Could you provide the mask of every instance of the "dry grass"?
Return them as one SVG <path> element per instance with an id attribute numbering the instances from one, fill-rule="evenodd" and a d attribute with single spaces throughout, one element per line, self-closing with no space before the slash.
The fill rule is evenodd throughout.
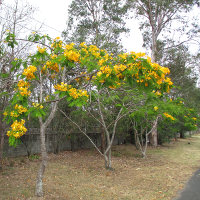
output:
<path id="1" fill-rule="evenodd" d="M 50 154 L 48 167 L 45 173 L 44 185 L 45 197 L 40 199 L 51 200 L 80 200 L 146 200 L 171 200 L 184 185 L 187 180 L 199 166 L 200 156 L 200 136 L 196 135 L 191 138 L 179 141 L 171 144 L 156 148 L 150 148 L 148 151 L 148 158 L 144 159 L 139 156 L 133 145 L 114 146 L 113 151 L 113 163 L 114 171 L 108 171 L 104 169 L 104 160 L 93 150 L 84 150 L 76 152 L 63 152 L 58 155 Z M 8 159 L 4 161 L 5 165 L 3 172 L 0 173 L 0 200 L 8 200 L 39 199 L 34 197 L 34 190 L 35 182 L 39 160 L 35 159 L 31 161 L 24 157 L 22 158 Z"/>

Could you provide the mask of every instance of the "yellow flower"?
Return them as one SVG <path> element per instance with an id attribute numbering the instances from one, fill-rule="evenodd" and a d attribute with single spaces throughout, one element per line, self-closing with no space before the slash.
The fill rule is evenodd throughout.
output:
<path id="1" fill-rule="evenodd" d="M 24 70 L 23 75 L 25 75 L 28 80 L 34 79 L 35 77 L 35 75 L 33 73 L 37 71 L 37 68 L 34 66 L 30 66 L 25 69 Z"/>
<path id="2" fill-rule="evenodd" d="M 157 105 L 156 107 L 155 105 L 154 110 L 157 111 L 158 109 Z"/>
<path id="3" fill-rule="evenodd" d="M 80 45 L 80 47 L 87 48 L 87 45 L 86 47 L 85 42 L 82 42 Z"/>
<path id="4" fill-rule="evenodd" d="M 33 107 L 42 109 L 43 107 L 44 106 L 38 103 L 33 103 L 35 102 L 32 103 Z"/>
<path id="5" fill-rule="evenodd" d="M 68 83 L 65 83 L 61 82 L 61 84 L 54 85 L 54 87 L 56 90 L 63 91 L 67 91 L 69 87 L 70 86 L 66 84 Z"/>
<path id="6" fill-rule="evenodd" d="M 78 62 L 79 60 L 80 54 L 72 50 L 65 50 L 64 55 L 65 56 L 71 61 Z"/>
<path id="7" fill-rule="evenodd" d="M 110 89 L 116 89 L 116 87 L 114 86 L 109 86 Z"/>
<path id="8" fill-rule="evenodd" d="M 16 109 L 19 114 L 20 114 L 24 113 L 28 111 L 27 108 L 26 108 L 21 105 L 16 104 L 15 107 L 15 111 Z"/>
<path id="9" fill-rule="evenodd" d="M 162 95 L 161 94 L 158 90 L 155 94 L 158 96 Z"/>
<path id="10" fill-rule="evenodd" d="M 29 85 L 29 83 L 23 80 L 19 80 L 17 86 L 20 87 L 28 87 Z"/>
<path id="11" fill-rule="evenodd" d="M 16 112 L 12 111 L 11 110 L 10 116 L 13 117 L 18 117 L 19 116 Z"/>
<path id="12" fill-rule="evenodd" d="M 173 117 L 169 114 L 167 113 L 163 113 L 166 117 L 172 119 L 170 120 L 175 120 L 174 117 Z"/>
<path id="13" fill-rule="evenodd" d="M 98 73 L 97 71 L 97 76 L 101 76 L 102 74 L 102 72 L 100 70 Z"/>
<path id="14" fill-rule="evenodd" d="M 25 134 L 27 130 L 24 126 L 25 121 L 22 119 L 20 120 L 22 121 L 19 121 L 15 120 L 11 126 L 11 130 L 9 131 L 7 131 L 7 135 L 9 136 L 13 136 L 12 135 L 16 138 L 18 138 Z"/>
<path id="15" fill-rule="evenodd" d="M 5 116 L 9 115 L 8 114 L 6 111 L 2 114 Z"/>
<path id="16" fill-rule="evenodd" d="M 42 48 L 38 46 L 37 45 L 38 51 L 39 53 L 43 54 L 46 50 L 46 48 Z"/>

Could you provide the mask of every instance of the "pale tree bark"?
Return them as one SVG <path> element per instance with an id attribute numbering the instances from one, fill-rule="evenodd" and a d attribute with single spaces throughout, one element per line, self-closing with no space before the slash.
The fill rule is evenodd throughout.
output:
<path id="1" fill-rule="evenodd" d="M 3 124 L 3 123 L 0 119 L 0 138 L 1 136 L 0 141 L 0 170 L 4 169 L 3 168 L 3 164 L 2 162 L 3 158 L 3 152 L 4 138 L 5 130 Z"/>
<path id="2" fill-rule="evenodd" d="M 47 161 L 48 159 L 46 145 L 45 140 L 45 136 L 46 130 L 48 126 L 54 117 L 57 109 L 57 106 L 58 102 L 54 102 L 56 103 L 53 103 L 52 109 L 50 114 L 48 118 L 47 118 L 45 122 L 43 122 L 41 117 L 39 118 L 40 126 L 40 139 L 41 157 L 41 162 L 39 167 L 38 174 L 36 182 L 36 188 L 35 195 L 39 197 L 43 196 L 43 179 L 45 170 L 47 165 Z"/>
<path id="3" fill-rule="evenodd" d="M 155 119 L 155 124 L 154 129 L 153 129 L 151 134 L 150 137 L 150 144 L 155 147 L 159 146 L 158 145 L 158 136 L 157 127 L 157 123 Z"/>
<path id="4" fill-rule="evenodd" d="M 100 96 L 100 94 L 99 92 L 97 99 L 99 115 L 100 115 L 100 121 L 103 128 L 105 132 L 106 138 L 106 145 L 107 145 L 104 153 L 105 167 L 107 169 L 112 170 L 111 154 L 111 150 L 116 133 L 116 130 L 117 124 L 121 118 L 125 116 L 125 115 L 122 114 L 122 106 L 118 113 L 116 117 L 113 122 L 112 135 L 110 134 L 109 129 L 108 129 L 111 124 L 107 125 L 106 124 L 105 118 L 103 113 L 99 96 Z"/>
<path id="5" fill-rule="evenodd" d="M 106 143 L 105 139 L 105 135 L 104 130 L 102 124 L 100 129 L 101 139 L 101 152 L 104 153 L 105 151 L 105 144 L 106 146 L 105 141 Z"/>
<path id="6" fill-rule="evenodd" d="M 46 145 L 45 140 L 45 136 L 46 130 L 49 124 L 50 124 L 54 117 L 57 109 L 58 101 L 52 103 L 52 106 L 50 114 L 44 123 L 42 117 L 39 117 L 40 129 L 40 139 L 41 157 L 41 162 L 39 167 L 38 174 L 36 182 L 36 186 L 35 195 L 39 197 L 42 197 L 43 195 L 43 180 L 44 174 L 47 164 L 47 158 L 48 160 Z M 40 73 L 40 83 L 39 88 L 40 90 L 39 103 L 42 103 L 43 101 L 43 89 L 44 91 L 43 85 L 43 81 L 41 71 Z M 63 73 L 63 78 L 61 79 L 64 79 L 64 75 L 65 71 Z"/>
<path id="7" fill-rule="evenodd" d="M 153 122 L 152 126 L 149 132 L 148 133 L 147 128 L 143 128 L 141 124 L 141 129 L 139 134 L 138 131 L 136 127 L 136 123 L 134 121 L 133 126 L 133 127 L 135 131 L 135 135 L 138 148 L 140 151 L 144 159 L 145 157 L 146 159 L 146 155 L 149 139 L 150 133 L 151 135 L 153 131 L 157 128 L 158 120 L 161 116 L 159 115 Z M 143 135 L 145 137 L 145 141 L 143 137 Z"/>

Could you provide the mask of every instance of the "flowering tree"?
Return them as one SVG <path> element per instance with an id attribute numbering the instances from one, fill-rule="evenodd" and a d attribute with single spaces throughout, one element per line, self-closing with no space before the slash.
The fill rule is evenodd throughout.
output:
<path id="1" fill-rule="evenodd" d="M 159 94 L 156 95 L 153 91 L 147 95 L 147 96 L 143 105 L 138 108 L 138 110 L 134 112 L 130 115 L 131 124 L 134 131 L 135 144 L 137 148 L 138 149 L 139 149 L 143 157 L 146 157 L 146 153 L 148 145 L 148 141 L 149 143 L 151 139 L 155 139 L 149 134 L 153 134 L 154 129 L 157 129 L 158 121 L 160 120 L 166 119 L 170 122 L 174 121 L 176 119 L 171 115 L 171 111 L 177 107 L 173 106 L 171 101 L 167 100 L 166 96 L 165 98 L 159 96 Z M 154 142 L 150 142 L 153 143 L 154 145 Z"/>
<path id="2" fill-rule="evenodd" d="M 45 135 L 46 129 L 51 122 L 57 110 L 58 103 L 62 100 L 66 100 L 70 106 L 81 106 L 87 103 L 89 95 L 88 91 L 92 89 L 97 91 L 101 88 L 106 88 L 115 89 L 125 83 L 132 85 L 136 85 L 143 89 L 155 90 L 162 93 L 168 91 L 172 86 L 172 82 L 166 76 L 169 72 L 168 68 L 162 67 L 155 63 L 152 63 L 150 58 L 144 54 L 135 52 L 127 53 L 114 57 L 105 51 L 98 49 L 95 45 L 86 46 L 83 42 L 78 46 L 72 44 L 65 44 L 58 38 L 53 40 L 46 35 L 40 36 L 34 32 L 28 39 L 32 42 L 39 44 L 35 53 L 29 56 L 25 60 L 15 59 L 14 66 L 20 66 L 24 68 L 22 73 L 16 77 L 17 83 L 15 90 L 15 94 L 12 99 L 9 106 L 6 109 L 4 113 L 7 122 L 12 122 L 11 128 L 7 133 L 10 145 L 16 145 L 20 137 L 26 133 L 25 120 L 29 115 L 38 118 L 40 126 L 41 153 L 42 159 L 39 169 L 36 185 L 36 196 L 43 196 L 43 177 L 47 161 L 47 153 L 45 143 Z"/>
<path id="3" fill-rule="evenodd" d="M 197 130 L 198 124 L 199 124 L 199 120 L 198 113 L 196 108 L 192 108 L 185 104 L 184 100 L 178 98 L 174 100 L 170 99 L 170 103 L 167 103 L 167 105 L 162 105 L 166 107 L 165 111 L 168 110 L 168 112 L 172 115 L 174 120 L 168 120 L 171 118 L 164 118 L 159 125 L 158 129 L 160 137 L 159 138 L 160 143 L 167 141 L 172 138 L 177 138 L 177 133 L 180 133 L 180 137 L 184 139 L 184 133 L 187 131 L 192 131 Z"/>

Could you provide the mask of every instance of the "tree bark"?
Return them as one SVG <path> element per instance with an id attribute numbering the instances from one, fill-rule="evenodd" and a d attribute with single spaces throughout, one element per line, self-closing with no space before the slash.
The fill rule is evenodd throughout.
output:
<path id="1" fill-rule="evenodd" d="M 110 148 L 107 153 L 108 154 L 104 154 L 105 164 L 105 168 L 109 170 L 113 170 L 112 166 L 111 157 L 111 148 Z"/>
<path id="2" fill-rule="evenodd" d="M 101 151 L 104 155 L 105 149 L 105 145 L 106 147 L 105 142 L 105 136 L 103 127 L 101 124 L 101 131 L 100 129 L 101 133 Z"/>
<path id="3" fill-rule="evenodd" d="M 2 161 L 3 157 L 3 152 L 4 138 L 4 130 L 5 132 L 2 121 L 0 119 L 0 134 L 1 138 L 0 145 L 0 170 L 2 170 L 3 165 Z"/>
<path id="4" fill-rule="evenodd" d="M 158 145 L 158 136 L 157 127 L 157 123 L 156 121 L 155 127 L 153 129 L 151 134 L 150 135 L 150 140 L 149 140 L 151 145 L 155 147 L 159 146 Z"/>
<path id="5" fill-rule="evenodd" d="M 42 197 L 43 195 L 43 178 L 46 166 L 47 166 L 47 153 L 45 141 L 45 136 L 46 128 L 44 124 L 42 124 L 40 128 L 40 138 L 41 152 L 42 160 L 39 168 L 38 173 L 36 184 L 36 190 L 35 195 L 39 197 Z"/>

